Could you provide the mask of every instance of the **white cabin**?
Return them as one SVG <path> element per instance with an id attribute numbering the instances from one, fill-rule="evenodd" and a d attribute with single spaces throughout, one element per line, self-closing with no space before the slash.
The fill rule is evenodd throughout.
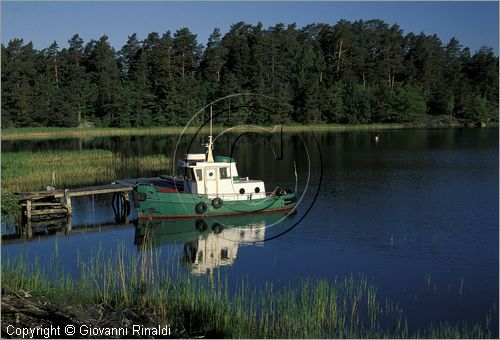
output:
<path id="1" fill-rule="evenodd" d="M 212 157 L 211 150 L 206 154 L 186 154 L 184 159 L 178 161 L 178 173 L 184 177 L 184 191 L 196 194 L 206 194 L 211 199 L 218 197 L 224 201 L 237 200 L 246 200 L 257 199 L 266 197 L 266 192 L 264 182 L 260 180 L 252 180 L 248 178 L 240 178 L 236 166 L 236 162 L 233 158 L 221 156 Z"/>

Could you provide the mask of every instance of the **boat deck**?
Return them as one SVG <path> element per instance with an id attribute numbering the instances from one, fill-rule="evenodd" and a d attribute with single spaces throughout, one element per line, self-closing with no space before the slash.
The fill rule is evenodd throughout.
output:
<path id="1" fill-rule="evenodd" d="M 262 183 L 262 181 L 260 180 L 253 180 L 249 179 L 249 180 L 239 178 L 241 179 L 237 180 L 236 180 L 232 182 L 236 184 L 253 183 Z"/>

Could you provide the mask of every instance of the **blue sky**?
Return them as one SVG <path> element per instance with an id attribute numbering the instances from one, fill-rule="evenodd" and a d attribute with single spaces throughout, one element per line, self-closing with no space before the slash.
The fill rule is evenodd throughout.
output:
<path id="1" fill-rule="evenodd" d="M 105 34 L 116 49 L 120 49 L 125 43 L 129 35 L 136 32 L 142 40 L 151 32 L 165 33 L 169 29 L 173 34 L 178 28 L 187 27 L 198 36 L 198 42 L 205 44 L 214 27 L 219 27 L 224 34 L 232 24 L 241 21 L 253 24 L 261 22 L 267 27 L 282 22 L 286 24 L 295 23 L 300 27 L 315 22 L 334 24 L 341 19 L 353 20 L 381 19 L 390 24 L 397 23 L 403 29 L 405 34 L 410 32 L 432 34 L 436 33 L 445 44 L 454 36 L 458 38 L 461 44 L 470 48 L 473 52 L 485 45 L 493 48 L 498 56 L 499 25 L 498 20 L 498 2 L 327 2 L 137 2 L 16 2 L 2 1 L 2 43 L 6 43 L 13 38 L 21 38 L 26 41 L 32 41 L 36 49 L 43 49 L 56 39 L 60 47 L 67 47 L 67 42 L 73 34 L 77 33 L 87 42 L 91 39 L 96 39 Z"/>

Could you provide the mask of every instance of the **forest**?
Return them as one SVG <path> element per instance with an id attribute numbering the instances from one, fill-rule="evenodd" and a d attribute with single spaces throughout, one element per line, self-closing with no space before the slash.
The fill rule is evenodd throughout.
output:
<path id="1" fill-rule="evenodd" d="M 266 125 L 278 123 L 295 124 L 349 124 L 417 121 L 427 115 L 447 115 L 477 122 L 498 121 L 498 83 L 499 61 L 492 48 L 485 47 L 473 52 L 454 38 L 444 44 L 437 35 L 405 33 L 398 25 L 389 25 L 383 21 L 375 20 L 339 21 L 335 25 L 315 23 L 299 28 L 294 24 L 280 24 L 266 28 L 261 24 L 235 23 L 224 35 L 215 27 L 205 47 L 197 41 L 197 36 L 185 27 L 174 32 L 150 33 L 143 41 L 135 34 L 130 35 L 126 44 L 118 51 L 111 46 L 106 35 L 86 43 L 77 33 L 69 40 L 67 48 L 62 48 L 55 42 L 43 50 L 36 50 L 31 42 L 26 43 L 21 39 L 13 39 L 1 47 L 2 88 L 1 119 L 2 128 L 30 127 L 75 127 L 87 122 L 99 127 L 183 126 L 201 108 L 215 99 L 237 93 L 246 93 L 214 104 L 214 111 L 221 114 L 217 122 L 224 125 L 243 123 Z"/>

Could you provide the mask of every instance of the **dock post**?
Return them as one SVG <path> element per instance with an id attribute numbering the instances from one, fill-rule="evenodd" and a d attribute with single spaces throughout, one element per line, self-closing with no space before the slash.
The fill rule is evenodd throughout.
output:
<path id="1" fill-rule="evenodd" d="M 115 192 L 112 199 L 111 203 L 115 216 L 117 223 L 122 223 L 129 224 L 130 206 L 130 196 L 129 192 L 123 191 Z"/>
<path id="2" fill-rule="evenodd" d="M 64 191 L 63 204 L 67 210 L 67 212 L 68 216 L 72 216 L 71 198 L 70 196 L 69 189 L 65 189 Z"/>
<path id="3" fill-rule="evenodd" d="M 125 201 L 125 202 L 129 202 L 129 193 L 124 191 L 123 193 Z"/>
<path id="4" fill-rule="evenodd" d="M 26 228 L 26 234 L 28 239 L 34 238 L 33 237 L 33 230 L 32 226 L 31 221 L 27 223 Z"/>
<path id="5" fill-rule="evenodd" d="M 31 223 L 32 221 L 32 204 L 31 200 L 27 200 L 26 203 L 26 212 L 25 210 L 26 218 L 26 235 L 28 238 L 32 238 L 33 236 L 33 232 Z"/>
<path id="6" fill-rule="evenodd" d="M 31 200 L 27 200 L 26 203 L 26 210 L 25 212 L 26 216 L 26 220 L 28 223 L 31 222 L 32 205 L 32 204 Z"/>
<path id="7" fill-rule="evenodd" d="M 118 204 L 118 197 L 116 191 L 113 195 L 113 197 L 111 203 L 115 216 L 118 220 L 118 217 L 119 213 L 117 208 Z"/>
<path id="8" fill-rule="evenodd" d="M 123 192 L 124 202 L 124 208 L 123 206 L 124 212 L 124 222 L 125 224 L 129 224 L 130 206 L 129 193 L 127 192 Z"/>

